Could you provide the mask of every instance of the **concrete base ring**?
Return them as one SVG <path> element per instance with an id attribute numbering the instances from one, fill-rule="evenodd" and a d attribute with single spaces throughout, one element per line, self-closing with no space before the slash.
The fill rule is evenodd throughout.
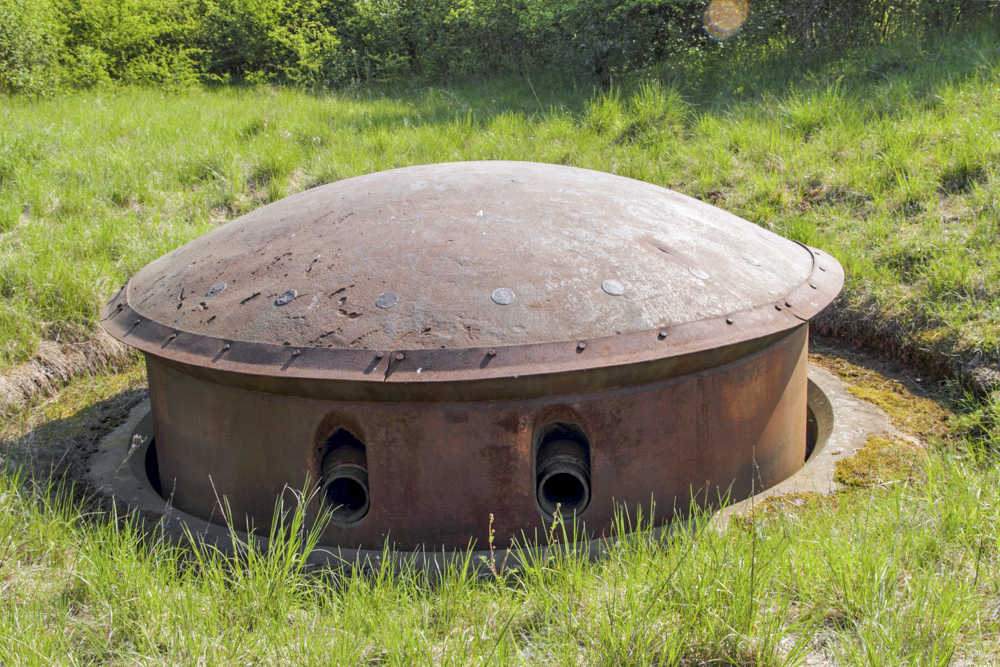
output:
<path id="1" fill-rule="evenodd" d="M 86 481 L 102 496 L 124 504 L 138 515 L 145 530 L 173 542 L 184 542 L 191 536 L 226 552 L 231 551 L 234 537 L 242 544 L 254 543 L 260 548 L 267 549 L 268 538 L 236 530 L 234 536 L 228 527 L 207 521 L 174 508 L 156 489 L 155 457 L 148 456 L 153 439 L 149 400 L 133 408 L 127 420 L 102 440 L 91 459 Z M 850 457 L 873 435 L 907 437 L 896 429 L 883 411 L 849 393 L 839 378 L 825 369 L 810 365 L 808 370 L 810 425 L 815 444 L 802 468 L 788 479 L 745 500 L 722 509 L 716 516 L 717 522 L 724 523 L 732 516 L 749 511 L 755 504 L 770 496 L 810 492 L 828 495 L 837 491 L 840 485 L 833 478 L 836 461 Z M 467 557 L 481 573 L 489 570 L 490 550 L 406 552 L 318 547 L 307 558 L 310 565 L 339 568 L 345 567 L 380 568 L 386 555 L 394 559 L 393 568 L 408 565 L 427 571 L 440 571 L 450 563 L 462 563 Z M 583 543 L 580 548 L 596 558 L 608 549 L 607 540 L 599 539 Z M 514 550 L 496 549 L 492 554 L 496 562 L 516 565 L 517 555 Z"/>

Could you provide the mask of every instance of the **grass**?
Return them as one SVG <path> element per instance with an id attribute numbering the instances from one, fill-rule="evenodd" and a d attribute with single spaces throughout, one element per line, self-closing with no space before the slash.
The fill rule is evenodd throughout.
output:
<path id="1" fill-rule="evenodd" d="M 598 169 L 657 183 L 700 197 L 794 239 L 824 247 L 839 258 L 849 273 L 845 294 L 816 325 L 824 331 L 867 344 L 950 375 L 957 372 L 987 388 L 1000 377 L 1000 234 L 997 223 L 1000 152 L 1000 42 L 990 30 L 925 44 L 908 44 L 828 62 L 801 63 L 779 56 L 723 49 L 720 56 L 689 53 L 608 91 L 556 76 L 347 91 L 321 95 L 279 89 L 196 89 L 180 93 L 124 88 L 82 92 L 42 101 L 5 97 L 0 130 L 0 366 L 9 370 L 33 358 L 43 343 L 84 344 L 93 339 L 99 305 L 132 273 L 167 250 L 256 207 L 308 187 L 377 170 L 436 161 L 484 159 L 534 160 Z"/>
<path id="2" fill-rule="evenodd" d="M 846 293 L 820 324 L 850 347 L 857 340 L 942 371 L 960 368 L 989 380 L 989 364 L 997 365 L 1000 309 L 997 213 L 1000 41 L 986 33 L 807 65 L 724 49 L 730 59 L 710 62 L 692 53 L 609 92 L 554 77 L 391 89 L 322 96 L 274 89 L 199 89 L 177 94 L 131 89 L 84 92 L 41 102 L 5 98 L 0 129 L 0 326 L 5 374 L 52 346 L 92 345 L 96 310 L 118 284 L 153 257 L 243 212 L 306 187 L 379 169 L 440 160 L 529 159 L 603 169 L 680 189 L 837 255 L 850 273 Z M 812 357 L 844 378 L 852 392 L 885 408 L 900 429 L 929 442 L 928 450 L 901 451 L 893 442 L 875 442 L 848 466 L 856 485 L 832 498 L 793 496 L 770 500 L 746 518 L 719 527 L 702 516 L 659 537 L 644 530 L 610 544 L 607 558 L 589 563 L 555 530 L 556 548 L 519 571 L 490 575 L 458 565 L 431 578 L 415 571 L 318 572 L 303 566 L 308 535 L 292 507 L 274 530 L 279 547 L 265 554 L 242 548 L 235 557 L 205 548 L 166 544 L 141 533 L 128 516 L 94 505 L 86 491 L 36 481 L 74 478 L 91 447 L 143 396 L 144 374 L 133 358 L 107 351 L 80 363 L 95 374 L 73 376 L 53 397 L 36 392 L 6 412 L 0 428 L 0 664 L 721 665 L 859 664 L 880 665 L 997 664 L 1000 653 L 1000 465 L 1000 392 L 982 399 L 963 395 L 959 387 L 893 371 L 842 348 Z"/>
<path id="3" fill-rule="evenodd" d="M 431 577 L 416 571 L 327 572 L 309 570 L 302 557 L 310 536 L 293 506 L 272 530 L 279 546 L 266 554 L 237 544 L 236 557 L 203 547 L 174 546 L 143 534 L 127 516 L 93 506 L 85 495 L 31 482 L 27 470 L 0 477 L 0 664 L 405 665 L 772 665 L 817 664 L 914 665 L 995 664 L 1000 648 L 1000 470 L 982 433 L 1000 434 L 986 407 L 956 415 L 948 407 L 952 389 L 934 384 L 895 410 L 896 425 L 911 434 L 928 399 L 946 415 L 927 451 L 901 460 L 907 474 L 876 474 L 863 461 L 859 485 L 830 499 L 809 493 L 768 500 L 748 516 L 720 528 L 703 515 L 658 537 L 645 530 L 608 544 L 608 556 L 593 563 L 578 555 L 559 526 L 553 531 L 554 551 L 529 557 L 522 571 L 493 573 L 460 563 Z M 56 397 L 37 401 L 17 423 L 4 424 L 4 451 L 10 456 L 29 450 L 44 464 L 69 452 L 85 452 L 94 437 L 111 429 L 142 394 L 142 367 L 132 366 L 118 374 L 75 379 Z M 852 354 L 826 353 L 813 359 L 840 369 L 860 386 L 917 388 L 902 376 Z"/>

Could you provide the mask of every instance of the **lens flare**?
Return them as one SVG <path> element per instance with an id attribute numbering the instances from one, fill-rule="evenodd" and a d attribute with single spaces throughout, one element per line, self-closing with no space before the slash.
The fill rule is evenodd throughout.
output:
<path id="1" fill-rule="evenodd" d="M 747 0 L 711 0 L 704 16 L 706 32 L 716 39 L 726 39 L 739 31 L 749 14 L 749 6 Z"/>

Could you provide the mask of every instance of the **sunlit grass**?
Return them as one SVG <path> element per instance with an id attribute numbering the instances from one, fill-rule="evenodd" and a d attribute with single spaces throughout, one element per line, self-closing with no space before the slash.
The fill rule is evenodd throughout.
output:
<path id="1" fill-rule="evenodd" d="M 73 94 L 40 102 L 7 97 L 5 119 L 0 125 L 0 329 L 4 366 L 30 358 L 39 340 L 84 341 L 94 329 L 99 306 L 127 277 L 156 256 L 248 210 L 308 187 L 377 170 L 438 161 L 491 159 L 532 160 L 598 169 L 661 184 L 702 198 L 795 239 L 829 248 L 848 269 L 847 297 L 838 304 L 831 321 L 861 324 L 904 345 L 926 348 L 925 332 L 934 331 L 933 348 L 968 358 L 1000 359 L 1000 232 L 997 227 L 1000 148 L 1000 41 L 981 33 L 922 47 L 914 45 L 807 68 L 790 60 L 754 67 L 747 54 L 728 52 L 733 61 L 682 58 L 608 92 L 553 76 L 532 82 L 511 77 L 442 87 L 399 88 L 320 95 L 276 89 L 214 89 L 167 95 L 153 90 L 113 89 Z"/>
<path id="2" fill-rule="evenodd" d="M 922 464 L 922 479 L 842 494 L 836 502 L 773 506 L 765 513 L 718 528 L 701 517 L 656 537 L 643 531 L 608 543 L 608 555 L 594 563 L 579 555 L 562 530 L 553 531 L 554 550 L 521 555 L 522 569 L 494 574 L 465 560 L 430 574 L 383 565 L 365 573 L 309 571 L 302 560 L 312 533 L 293 505 L 271 532 L 275 547 L 266 554 L 237 544 L 236 556 L 207 547 L 181 548 L 144 535 L 125 517 L 87 515 L 66 496 L 6 474 L 0 480 L 0 576 L 5 584 L 0 613 L 0 663 L 23 665 L 76 664 L 410 664 L 793 665 L 807 655 L 834 664 L 947 665 L 960 658 L 980 665 L 998 650 L 996 604 L 1000 579 L 1000 473 L 994 465 L 983 470 L 959 454 L 935 451 Z"/>
<path id="3" fill-rule="evenodd" d="M 847 291 L 828 320 L 866 341 L 979 363 L 1000 358 L 1000 96 L 1000 44 L 991 32 L 926 45 L 908 44 L 821 65 L 723 49 L 717 61 L 692 52 L 609 91 L 553 76 L 315 95 L 276 89 L 210 89 L 173 94 L 137 89 L 95 90 L 37 102 L 12 97 L 0 100 L 0 365 L 6 369 L 33 356 L 39 341 L 81 342 L 93 335 L 99 305 L 130 275 L 156 256 L 242 213 L 308 187 L 381 169 L 446 160 L 515 159 L 575 165 L 647 180 L 697 196 L 792 238 L 829 249 L 848 269 Z M 781 665 L 823 659 L 842 664 L 900 665 L 990 664 L 1000 650 L 1000 472 L 993 460 L 1000 437 L 1000 398 L 968 399 L 960 417 L 947 417 L 880 380 L 863 382 L 840 369 L 857 394 L 880 402 L 903 429 L 935 440 L 952 428 L 949 444 L 920 454 L 918 474 L 872 475 L 874 463 L 855 470 L 860 488 L 822 502 L 785 502 L 721 529 L 701 517 L 660 537 L 644 533 L 612 543 L 605 559 L 590 563 L 571 548 L 555 549 L 500 577 L 458 565 L 432 578 L 414 571 L 302 572 L 303 531 L 293 528 L 272 554 L 185 549 L 144 536 L 126 517 L 96 510 L 87 500 L 32 481 L 14 463 L 71 473 L 77 456 L 141 397 L 142 369 L 128 364 L 121 373 L 76 378 L 55 398 L 38 397 L 4 423 L 0 491 L 0 664 L 244 664 Z"/>
<path id="4" fill-rule="evenodd" d="M 622 516 L 601 560 L 589 561 L 574 547 L 572 527 L 556 523 L 545 539 L 551 550 L 526 549 L 492 567 L 465 559 L 429 573 L 381 564 L 367 571 L 326 571 L 306 567 L 304 556 L 316 534 L 291 498 L 271 530 L 273 549 L 265 554 L 236 539 L 228 550 L 172 543 L 142 532 L 135 521 L 81 493 L 29 478 L 29 469 L 48 471 L 47 461 L 76 457 L 82 466 L 95 438 L 117 425 L 142 393 L 142 366 L 73 380 L 54 398 L 37 400 L 3 433 L 4 472 L 0 476 L 0 665 L 131 664 L 624 665 L 780 665 L 813 664 L 918 665 L 989 664 L 998 651 L 1000 571 L 1000 470 L 994 459 L 1000 436 L 1000 399 L 977 403 L 948 390 L 916 384 L 855 356 L 817 354 L 811 359 L 836 371 L 852 391 L 886 406 L 899 429 L 928 438 L 929 450 L 894 443 L 890 458 L 876 453 L 850 460 L 853 488 L 831 497 L 796 495 L 770 500 L 724 525 L 703 514 L 660 534 L 626 531 L 644 518 Z"/>

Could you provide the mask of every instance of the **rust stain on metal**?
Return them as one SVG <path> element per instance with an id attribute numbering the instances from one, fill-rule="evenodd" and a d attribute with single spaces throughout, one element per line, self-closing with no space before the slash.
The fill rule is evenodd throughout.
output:
<path id="1" fill-rule="evenodd" d="M 217 229 L 145 267 L 104 306 L 101 326 L 146 355 L 160 479 L 176 506 L 197 516 L 218 518 L 217 497 L 226 496 L 234 515 L 265 527 L 284 488 L 320 485 L 313 512 L 325 501 L 340 514 L 321 539 L 324 545 L 379 549 L 388 537 L 399 548 L 462 548 L 486 541 L 490 513 L 500 542 L 542 529 L 555 506 L 582 521 L 587 534 L 610 534 L 615 503 L 647 509 L 652 497 L 660 524 L 698 504 L 740 499 L 786 478 L 803 464 L 806 438 L 808 322 L 839 293 L 845 276 L 836 260 L 696 200 L 636 180 L 561 166 L 497 162 L 422 166 L 349 179 L 283 199 Z M 205 294 L 213 317 L 203 321 L 183 302 L 183 294 Z"/>

